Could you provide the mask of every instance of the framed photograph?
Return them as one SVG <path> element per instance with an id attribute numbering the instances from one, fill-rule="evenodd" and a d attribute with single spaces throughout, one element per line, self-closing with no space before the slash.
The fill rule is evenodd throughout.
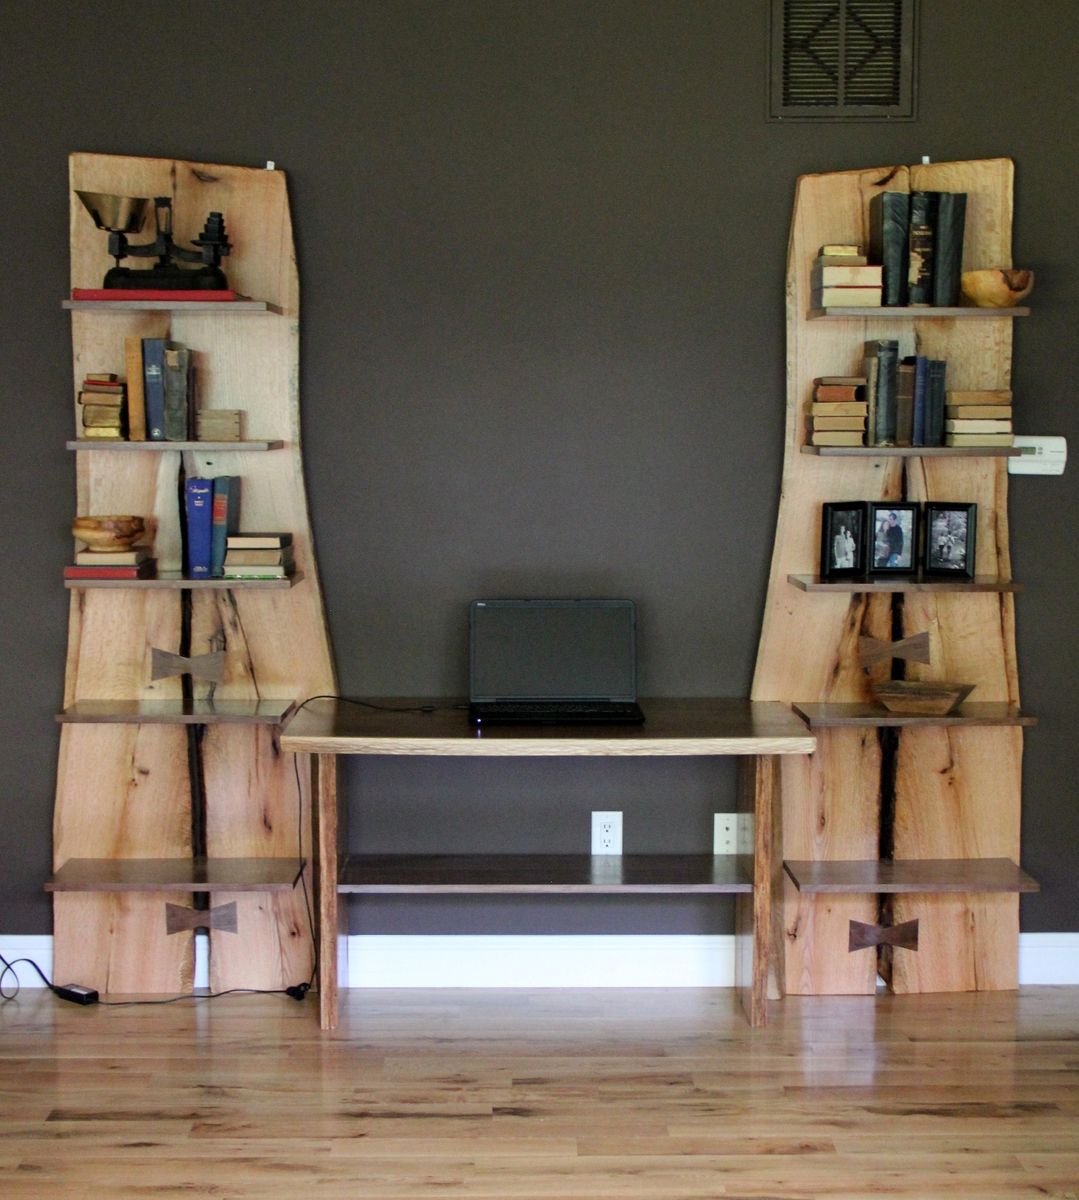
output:
<path id="1" fill-rule="evenodd" d="M 843 502 L 827 502 L 822 505 L 821 561 L 820 572 L 823 579 L 865 574 L 866 567 L 867 504 L 863 501 L 847 501 Z"/>
<path id="2" fill-rule="evenodd" d="M 967 580 L 974 579 L 977 504 L 927 502 L 925 508 L 926 531 L 922 565 L 923 572 L 928 575 L 953 577 Z"/>
<path id="3" fill-rule="evenodd" d="M 914 573 L 918 565 L 918 546 L 920 506 L 916 503 L 896 502 L 871 502 L 869 506 L 869 531 L 868 535 L 869 561 L 868 569 L 871 574 Z"/>

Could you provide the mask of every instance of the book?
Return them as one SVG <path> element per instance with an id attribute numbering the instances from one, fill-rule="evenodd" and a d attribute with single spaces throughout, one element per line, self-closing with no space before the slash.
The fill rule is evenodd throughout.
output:
<path id="1" fill-rule="evenodd" d="M 863 266 L 868 265 L 868 257 L 863 254 L 820 254 L 814 261 L 814 265 L 827 266 Z"/>
<path id="2" fill-rule="evenodd" d="M 80 389 L 84 392 L 99 394 L 104 396 L 115 395 L 122 395 L 125 390 L 125 383 L 99 383 L 88 377 L 83 382 Z"/>
<path id="3" fill-rule="evenodd" d="M 819 256 L 840 256 L 844 257 L 861 255 L 862 249 L 861 245 L 846 243 L 826 243 L 819 248 Z"/>
<path id="4" fill-rule="evenodd" d="M 928 385 L 928 358 L 922 355 L 912 356 L 915 368 L 915 384 L 913 404 L 913 421 L 912 446 L 926 446 L 925 435 L 926 404 Z"/>
<path id="5" fill-rule="evenodd" d="M 290 564 L 289 566 L 282 565 L 244 566 L 226 566 L 223 577 L 227 579 L 263 579 L 286 578 L 294 573 Z"/>
<path id="6" fill-rule="evenodd" d="M 856 416 L 813 416 L 812 421 L 812 427 L 814 431 L 823 430 L 865 430 L 865 418 Z"/>
<path id="7" fill-rule="evenodd" d="M 189 429 L 189 410 L 193 401 L 191 373 L 191 353 L 186 347 L 170 342 L 164 348 L 164 440 L 175 441 L 188 441 Z"/>
<path id="8" fill-rule="evenodd" d="M 119 378 L 117 374 L 112 372 L 88 372 L 84 379 L 87 384 L 115 384 L 119 382 Z"/>
<path id="9" fill-rule="evenodd" d="M 926 390 L 924 444 L 928 446 L 939 446 L 944 444 L 944 406 L 946 367 L 946 361 L 937 359 L 928 359 L 928 376 Z"/>
<path id="10" fill-rule="evenodd" d="M 908 287 L 908 306 L 929 306 L 933 298 L 934 237 L 935 223 L 936 193 L 917 191 L 910 193 Z"/>
<path id="11" fill-rule="evenodd" d="M 865 444 L 863 432 L 855 431 L 816 431 L 811 434 L 810 440 L 812 445 L 841 447 L 846 446 L 861 446 Z"/>
<path id="12" fill-rule="evenodd" d="M 126 440 L 123 435 L 121 429 L 115 426 L 105 426 L 85 427 L 81 430 L 83 438 L 91 439 L 112 440 Z"/>
<path id="13" fill-rule="evenodd" d="M 128 420 L 128 436 L 130 441 L 141 441 L 147 439 L 143 373 L 142 340 L 138 336 L 125 337 L 124 347 L 127 382 Z"/>
<path id="14" fill-rule="evenodd" d="M 228 534 L 238 530 L 241 477 L 237 476 L 218 476 L 212 480 L 212 521 L 210 575 L 217 577 L 222 574 L 226 558 L 226 545 Z"/>
<path id="15" fill-rule="evenodd" d="M 811 307 L 816 308 L 839 307 L 880 307 L 882 295 L 880 287 L 830 287 L 811 290 Z"/>
<path id="16" fill-rule="evenodd" d="M 1011 389 L 985 389 L 981 390 L 949 390 L 946 394 L 946 404 L 950 406 L 971 405 L 996 405 L 1011 404 L 1013 398 Z"/>
<path id="17" fill-rule="evenodd" d="M 916 364 L 908 357 L 901 360 L 897 367 L 896 402 L 896 423 L 895 440 L 897 446 L 911 446 L 913 442 L 913 428 Z"/>
<path id="18" fill-rule="evenodd" d="M 852 402 L 861 399 L 863 395 L 863 384 L 831 384 L 817 383 L 814 388 L 814 402 Z"/>
<path id="19" fill-rule="evenodd" d="M 147 435 L 147 440 L 165 440 L 165 403 L 164 380 L 164 360 L 166 341 L 162 338 L 143 338 L 142 346 L 145 416 Z"/>
<path id="20" fill-rule="evenodd" d="M 860 416 L 864 418 L 868 415 L 868 404 L 864 400 L 851 402 L 813 402 L 810 406 L 810 416 Z"/>
<path id="21" fill-rule="evenodd" d="M 227 551 L 224 561 L 226 567 L 238 566 L 291 565 L 293 560 L 291 547 L 284 547 L 280 549 L 231 549 Z"/>
<path id="22" fill-rule="evenodd" d="M 816 377 L 813 381 L 814 385 L 846 385 L 865 386 L 868 381 L 865 375 L 854 376 L 850 375 L 844 376 L 826 376 Z"/>
<path id="23" fill-rule="evenodd" d="M 865 344 L 866 361 L 875 364 L 868 373 L 872 379 L 875 374 L 874 396 L 870 400 L 870 412 L 873 418 L 867 427 L 867 444 L 885 446 L 894 445 L 896 438 L 896 407 L 898 352 L 898 341 L 889 339 L 868 340 Z"/>
<path id="24" fill-rule="evenodd" d="M 910 196 L 904 192 L 880 192 L 871 198 L 869 206 L 869 259 L 882 265 L 882 307 L 906 306 L 908 292 L 907 287 L 909 255 L 909 228 Z"/>
<path id="25" fill-rule="evenodd" d="M 119 408 L 125 398 L 123 391 L 116 393 L 103 393 L 88 391 L 84 389 L 79 392 L 77 399 L 79 404 L 106 407 Z"/>
<path id="26" fill-rule="evenodd" d="M 936 206 L 934 236 L 932 302 L 933 306 L 952 307 L 959 306 L 967 193 L 936 192 Z"/>
<path id="27" fill-rule="evenodd" d="M 811 286 L 815 289 L 831 286 L 882 287 L 882 267 L 878 265 L 825 265 L 818 259 L 813 265 L 811 272 Z"/>
<path id="28" fill-rule="evenodd" d="M 75 559 L 76 565 L 101 566 L 135 566 L 147 560 L 150 556 L 150 546 L 140 545 L 129 550 L 103 551 L 82 550 L 76 553 Z"/>
<path id="29" fill-rule="evenodd" d="M 82 409 L 82 421 L 84 428 L 92 426 L 122 428 L 123 420 L 123 410 L 121 406 L 104 406 L 85 404 Z"/>
<path id="30" fill-rule="evenodd" d="M 185 575 L 190 578 L 209 578 L 211 570 L 213 492 L 211 479 L 192 477 L 185 481 L 184 564 Z"/>
<path id="31" fill-rule="evenodd" d="M 148 558 L 137 564 L 129 565 L 102 565 L 98 566 L 84 565 L 65 566 L 63 573 L 65 579 L 143 579 L 156 577 L 156 559 Z"/>
<path id="32" fill-rule="evenodd" d="M 292 544 L 292 532 L 241 532 L 236 534 L 230 534 L 227 538 L 227 549 L 235 549 L 280 548 Z"/>
<path id="33" fill-rule="evenodd" d="M 994 433 L 1012 433 L 1012 420 L 982 419 L 945 419 L 944 427 L 946 432 L 955 433 L 977 433 L 981 432 Z"/>
<path id="34" fill-rule="evenodd" d="M 944 444 L 948 446 L 958 447 L 971 446 L 1010 446 L 1014 444 L 1014 435 L 1010 433 L 946 433 Z"/>
<path id="35" fill-rule="evenodd" d="M 181 302 L 195 301 L 212 302 L 233 301 L 245 298 L 231 289 L 115 289 L 93 288 L 72 288 L 71 295 L 72 300 L 81 301 L 140 301 L 138 300 Z"/>
<path id="36" fill-rule="evenodd" d="M 949 400 L 945 409 L 946 419 L 988 419 L 1011 420 L 1013 411 L 1011 405 L 981 405 L 971 404 L 956 406 L 952 405 Z"/>

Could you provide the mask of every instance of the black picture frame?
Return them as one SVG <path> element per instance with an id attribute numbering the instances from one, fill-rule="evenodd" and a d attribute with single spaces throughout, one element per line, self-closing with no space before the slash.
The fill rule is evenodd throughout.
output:
<path id="1" fill-rule="evenodd" d="M 872 575 L 912 575 L 917 573 L 919 564 L 920 506 L 917 502 L 870 502 L 866 537 L 868 573 Z"/>
<path id="2" fill-rule="evenodd" d="M 840 501 L 822 503 L 820 574 L 822 578 L 841 578 L 865 574 L 866 569 L 867 521 L 868 506 L 865 501 Z"/>
<path id="3" fill-rule="evenodd" d="M 942 576 L 970 580 L 974 579 L 976 544 L 977 505 L 973 503 L 950 503 L 933 501 L 925 504 L 925 533 L 922 560 L 922 574 L 937 577 Z"/>

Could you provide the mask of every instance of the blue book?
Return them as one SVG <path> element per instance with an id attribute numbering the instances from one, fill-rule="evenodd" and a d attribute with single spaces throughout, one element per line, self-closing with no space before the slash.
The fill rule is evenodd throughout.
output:
<path id="1" fill-rule="evenodd" d="M 241 476 L 217 476 L 212 481 L 212 495 L 211 576 L 220 577 L 224 574 L 224 565 L 228 535 L 236 533 L 239 527 L 239 504 Z"/>
<path id="2" fill-rule="evenodd" d="M 915 382 L 913 406 L 913 427 L 912 446 L 926 446 L 926 405 L 928 393 L 928 357 L 919 354 L 915 359 Z"/>
<path id="3" fill-rule="evenodd" d="M 163 338 L 142 338 L 143 362 L 144 396 L 147 440 L 165 440 L 165 352 L 167 341 Z"/>
<path id="4" fill-rule="evenodd" d="M 185 575 L 189 578 L 209 578 L 211 574 L 213 490 L 212 479 L 193 477 L 185 481 L 185 518 L 184 557 Z"/>

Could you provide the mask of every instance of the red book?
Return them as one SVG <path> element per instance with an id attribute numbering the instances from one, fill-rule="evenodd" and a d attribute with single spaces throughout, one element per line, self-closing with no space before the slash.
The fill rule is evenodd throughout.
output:
<path id="1" fill-rule="evenodd" d="M 104 289 L 72 288 L 72 300 L 81 301 L 123 301 L 127 302 L 143 300 L 187 302 L 188 301 L 208 301 L 212 302 L 233 301 L 241 298 L 238 293 L 232 290 L 140 289 Z"/>
<path id="2" fill-rule="evenodd" d="M 124 566 L 111 566 L 73 565 L 64 567 L 64 579 L 135 579 L 154 578 L 156 574 L 156 559 L 148 559 L 136 565 Z"/>

